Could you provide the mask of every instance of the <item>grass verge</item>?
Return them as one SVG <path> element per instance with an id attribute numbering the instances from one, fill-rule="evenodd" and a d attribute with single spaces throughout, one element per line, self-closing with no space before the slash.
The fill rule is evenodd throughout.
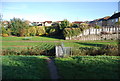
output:
<path id="1" fill-rule="evenodd" d="M 77 56 L 77 57 L 61 58 L 56 58 L 55 61 L 56 65 L 58 68 L 59 75 L 61 76 L 61 79 L 120 79 L 119 74 L 120 61 L 120 57 L 118 56 Z"/>
<path id="2" fill-rule="evenodd" d="M 47 63 L 46 63 L 44 58 L 41 56 L 1 56 L 2 58 L 2 79 L 49 79 L 50 77 L 49 71 L 47 67 Z"/>

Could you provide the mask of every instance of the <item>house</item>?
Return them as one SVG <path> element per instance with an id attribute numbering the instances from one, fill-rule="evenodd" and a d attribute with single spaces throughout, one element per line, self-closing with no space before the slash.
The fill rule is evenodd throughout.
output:
<path id="1" fill-rule="evenodd" d="M 5 27 L 9 27 L 8 26 L 10 22 L 8 21 L 2 21 L 2 25 Z"/>
<path id="2" fill-rule="evenodd" d="M 93 26 L 97 25 L 97 19 L 92 21 L 91 22 L 90 20 L 89 25 L 95 27 Z"/>
<path id="3" fill-rule="evenodd" d="M 113 26 L 116 25 L 117 22 L 120 22 L 120 12 L 113 14 L 107 21 L 107 22 L 109 26 Z"/>
<path id="4" fill-rule="evenodd" d="M 31 26 L 32 26 L 32 23 L 28 20 L 24 21 Z"/>
<path id="5" fill-rule="evenodd" d="M 110 17 L 111 16 L 107 16 L 102 18 L 96 19 L 94 20 L 89 22 L 89 25 L 92 26 L 98 25 L 99 26 L 107 26 L 107 21 Z"/>
<path id="6" fill-rule="evenodd" d="M 84 22 L 81 21 L 75 21 L 71 23 L 75 24 L 80 24 Z"/>
<path id="7" fill-rule="evenodd" d="M 107 26 L 107 21 L 110 17 L 111 16 L 106 16 L 106 17 L 98 19 L 97 21 L 97 25 L 102 27 L 103 26 Z"/>
<path id="8" fill-rule="evenodd" d="M 56 23 L 62 24 L 60 23 L 64 21 L 62 21 L 56 21 Z"/>
<path id="9" fill-rule="evenodd" d="M 33 26 L 37 26 L 42 23 L 40 22 L 33 22 L 31 23 Z"/>
<path id="10" fill-rule="evenodd" d="M 43 22 L 44 24 L 44 26 L 51 26 L 52 25 L 52 21 L 47 21 Z"/>

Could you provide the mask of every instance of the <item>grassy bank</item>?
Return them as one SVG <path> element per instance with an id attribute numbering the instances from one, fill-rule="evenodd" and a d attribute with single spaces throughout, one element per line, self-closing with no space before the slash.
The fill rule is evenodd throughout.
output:
<path id="1" fill-rule="evenodd" d="M 49 71 L 47 67 L 47 63 L 45 61 L 44 57 L 40 56 L 1 56 L 2 58 L 2 78 L 5 79 L 50 79 Z"/>
<path id="2" fill-rule="evenodd" d="M 117 56 L 78 56 L 80 57 L 76 57 L 62 58 L 57 58 L 56 57 L 55 62 L 58 68 L 59 75 L 60 75 L 62 79 L 120 79 L 119 74 L 120 61 L 120 57 L 119 56 L 115 57 Z"/>

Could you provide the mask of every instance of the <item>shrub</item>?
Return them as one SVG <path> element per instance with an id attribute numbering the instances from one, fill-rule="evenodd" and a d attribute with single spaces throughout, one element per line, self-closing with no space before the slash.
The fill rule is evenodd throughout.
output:
<path id="1" fill-rule="evenodd" d="M 31 36 L 35 36 L 36 34 L 36 28 L 34 27 L 30 27 L 28 30 L 29 35 Z"/>
<path id="2" fill-rule="evenodd" d="M 56 35 L 59 31 L 58 32 L 58 27 L 54 27 L 50 26 L 49 27 L 45 27 L 46 33 L 48 33 L 48 35 Z"/>
<path id="3" fill-rule="evenodd" d="M 36 27 L 36 35 L 38 36 L 46 34 L 45 33 L 45 28 L 43 27 Z"/>
<path id="4" fill-rule="evenodd" d="M 119 56 L 118 51 L 118 46 L 109 45 L 105 45 L 99 48 L 95 48 L 91 47 L 90 48 L 86 47 L 76 48 L 77 47 L 72 48 L 72 55 L 75 56 L 83 56 L 87 55 L 92 56 L 101 55 L 114 56 Z"/>
<path id="5" fill-rule="evenodd" d="M 43 44 L 42 44 L 38 46 L 29 47 L 26 49 L 21 50 L 17 49 L 8 49 L 2 50 L 2 55 L 48 55 L 46 56 L 50 55 L 48 56 L 54 56 L 55 54 L 55 46 L 51 44 L 47 44 L 45 43 Z"/>
<path id="6" fill-rule="evenodd" d="M 65 37 L 69 37 L 76 36 L 80 34 L 82 32 L 80 28 L 65 28 L 63 31 L 64 38 Z"/>
<path id="7" fill-rule="evenodd" d="M 7 30 L 3 27 L 1 27 L 2 33 L 3 33 L 7 34 Z"/>
<path id="8" fill-rule="evenodd" d="M 6 34 L 3 33 L 2 36 L 4 37 L 8 37 L 10 35 Z"/>

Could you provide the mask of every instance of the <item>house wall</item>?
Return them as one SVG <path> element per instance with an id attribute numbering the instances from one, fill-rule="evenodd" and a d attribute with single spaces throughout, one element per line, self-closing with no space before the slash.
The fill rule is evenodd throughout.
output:
<path id="1" fill-rule="evenodd" d="M 107 26 L 107 21 L 105 21 L 107 20 L 103 21 L 102 26 Z"/>
<path id="2" fill-rule="evenodd" d="M 102 26 L 103 21 L 98 21 L 97 24 L 98 26 Z"/>
<path id="3" fill-rule="evenodd" d="M 51 26 L 53 24 L 51 23 L 45 23 L 45 26 Z"/>
<path id="4" fill-rule="evenodd" d="M 107 22 L 109 26 L 114 25 L 115 25 L 116 22 L 120 21 L 120 16 L 119 18 L 111 19 L 107 21 Z"/>

